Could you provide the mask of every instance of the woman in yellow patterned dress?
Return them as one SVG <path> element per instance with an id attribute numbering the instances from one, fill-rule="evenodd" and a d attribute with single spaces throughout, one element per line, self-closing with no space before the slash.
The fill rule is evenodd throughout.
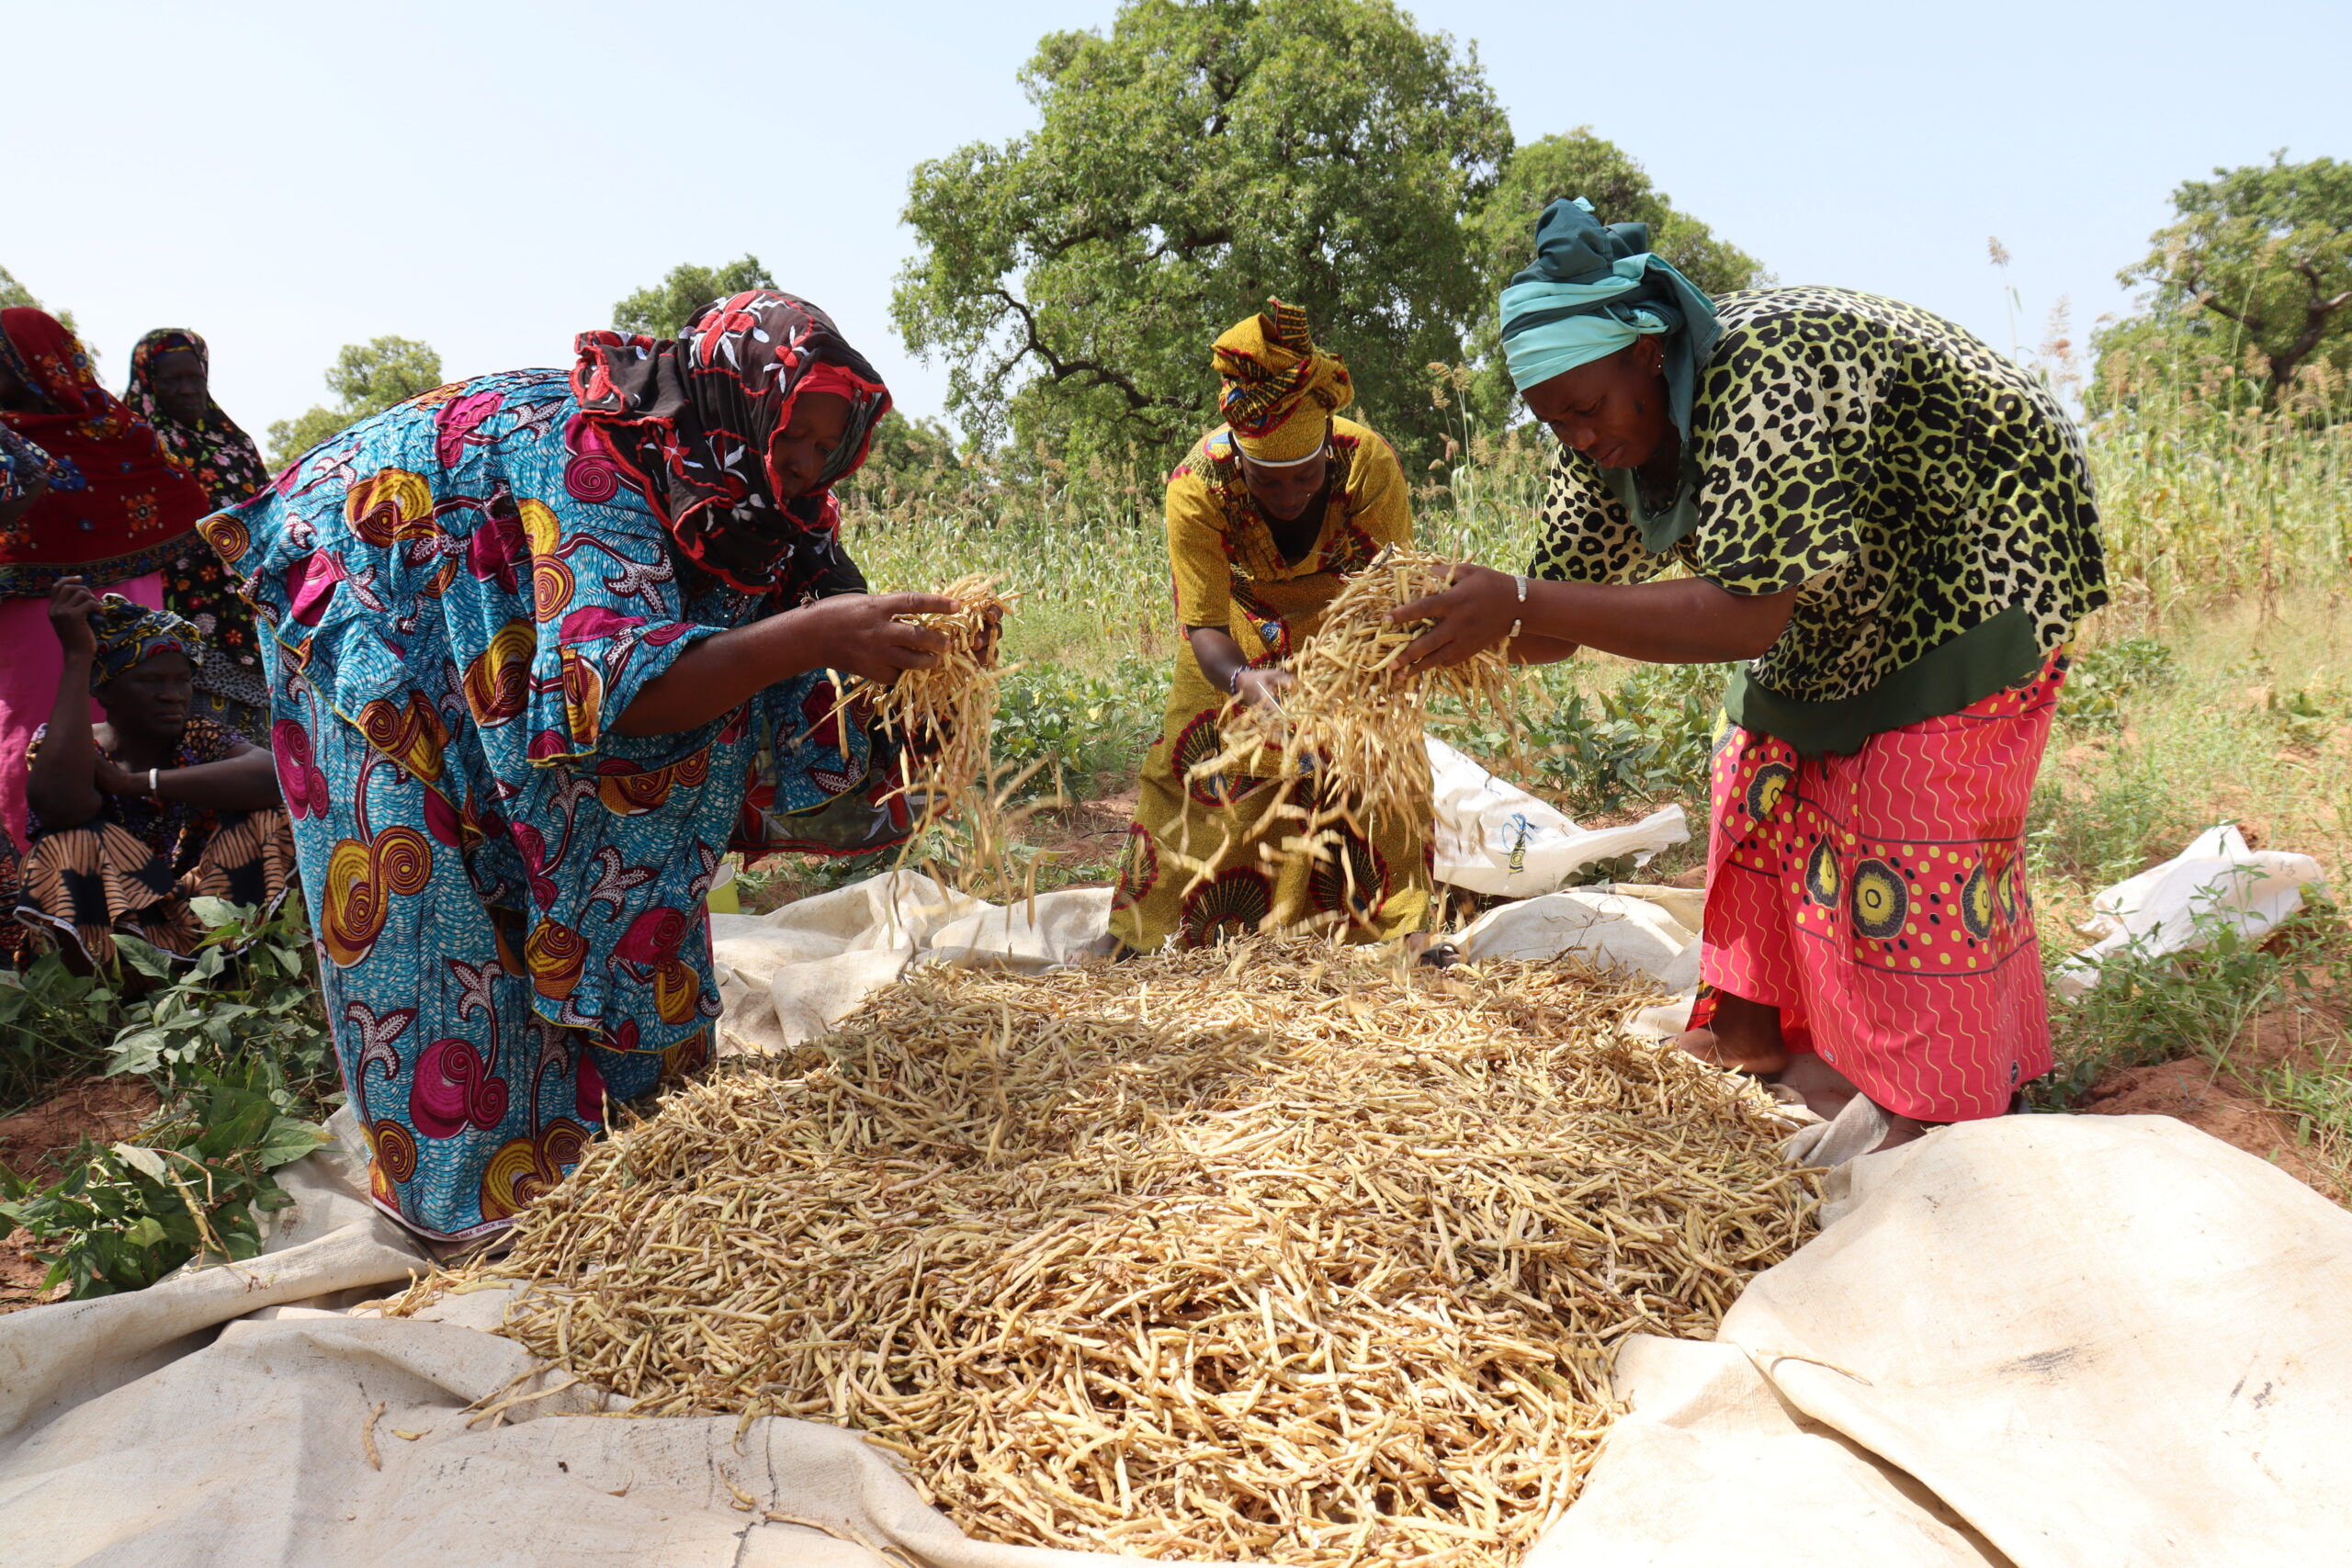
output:
<path id="1" fill-rule="evenodd" d="M 1273 782 L 1243 776 L 1190 777 L 1193 768 L 1223 751 L 1218 718 L 1230 700 L 1273 706 L 1291 678 L 1283 664 L 1316 628 L 1347 577 L 1367 566 L 1383 546 L 1410 544 L 1412 525 L 1405 478 L 1392 447 L 1367 427 L 1336 415 L 1353 397 L 1345 363 L 1314 345 L 1304 311 L 1277 301 L 1218 338 L 1214 351 L 1226 421 L 1195 445 L 1169 479 L 1166 514 L 1177 610 L 1184 633 L 1161 738 L 1148 750 L 1112 909 L 1110 941 L 1132 952 L 1208 943 L 1272 927 L 1329 931 L 1351 942 L 1386 941 L 1421 931 L 1430 915 L 1429 832 L 1425 823 L 1385 824 L 1370 840 L 1350 836 L 1317 863 L 1275 855 L 1280 839 L 1297 830 L 1290 819 L 1265 820 Z"/>

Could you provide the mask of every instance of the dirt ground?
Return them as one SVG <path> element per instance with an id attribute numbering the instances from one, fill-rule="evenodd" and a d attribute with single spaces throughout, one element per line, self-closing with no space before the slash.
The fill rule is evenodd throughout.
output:
<path id="1" fill-rule="evenodd" d="M 2345 1007 L 2330 998 L 2317 1005 L 2282 1007 L 2261 1013 L 2234 1041 L 2224 1061 L 2198 1057 L 2123 1070 L 2094 1087 L 2082 1109 L 2086 1114 L 2168 1114 L 2275 1165 L 2338 1202 L 2351 1199 L 2335 1170 L 2298 1135 L 2294 1119 L 2263 1104 L 2258 1080 L 2264 1069 L 2286 1066 L 2303 1071 L 2324 1068 L 2343 1070 Z"/>
<path id="2" fill-rule="evenodd" d="M 58 1179 L 52 1157 L 74 1147 L 85 1135 L 106 1142 L 128 1136 L 157 1105 L 156 1094 L 143 1079 L 128 1077 L 83 1079 L 69 1085 L 41 1105 L 0 1121 L 0 1159 L 20 1177 L 45 1183 Z M 44 1292 L 40 1287 L 47 1268 L 32 1258 L 29 1235 L 19 1228 L 0 1238 L 0 1314 L 63 1297 L 65 1285 Z"/>

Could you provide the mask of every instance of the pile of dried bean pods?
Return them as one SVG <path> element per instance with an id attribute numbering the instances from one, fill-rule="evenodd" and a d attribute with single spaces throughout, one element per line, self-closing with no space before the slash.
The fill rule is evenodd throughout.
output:
<path id="1" fill-rule="evenodd" d="M 768 1414 L 850 1426 L 902 1458 L 923 1492 L 973 1537 L 1046 1546 L 1301 1564 L 1510 1562 L 1574 1497 L 1612 1413 L 1606 1373 L 1612 1347 L 1633 1333 L 1708 1337 L 1747 1277 L 1788 1255 L 1809 1232 L 1813 1189 L 1780 1161 L 1769 1103 L 1756 1089 L 1618 1028 L 1634 990 L 1567 964 L 1501 963 L 1413 971 L 1363 950 L 1262 941 L 1032 976 L 935 967 L 892 985 L 821 1041 L 677 1090 L 650 1120 L 612 1138 L 521 1223 L 505 1260 L 412 1291 L 403 1311 L 456 1284 L 528 1280 L 503 1331 L 548 1359 L 632 1398 L 639 1415 Z"/>

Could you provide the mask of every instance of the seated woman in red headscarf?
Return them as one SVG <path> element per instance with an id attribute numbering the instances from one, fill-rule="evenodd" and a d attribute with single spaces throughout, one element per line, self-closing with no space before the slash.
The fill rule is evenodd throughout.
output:
<path id="1" fill-rule="evenodd" d="M 63 667 L 49 723 L 35 733 L 28 759 L 28 839 L 17 913 L 23 922 L 59 932 L 91 964 L 113 960 L 116 933 L 132 935 L 171 954 L 191 955 L 205 934 L 190 900 L 206 896 L 267 911 L 286 897 L 293 864 L 292 840 L 269 754 L 211 719 L 193 715 L 192 676 L 205 649 L 189 625 L 169 612 L 147 609 L 116 594 L 95 596 L 80 579 L 68 577 L 52 589 L 49 611 Z M 94 721 L 92 698 L 105 703 L 107 719 Z"/>
<path id="2" fill-rule="evenodd" d="M 204 487 L 171 464 L 152 428 L 99 385 L 83 345 L 58 321 L 37 309 L 0 309 L 0 423 L 16 439 L 11 447 L 37 449 L 46 465 L 29 496 L 0 497 L 0 828 L 22 841 L 25 831 L 25 750 L 52 707 L 61 669 L 58 644 L 46 625 L 50 592 L 61 578 L 74 575 L 153 608 L 163 602 L 159 569 L 195 544 L 194 525 L 212 505 Z M 6 467 L 29 467 L 17 453 Z"/>

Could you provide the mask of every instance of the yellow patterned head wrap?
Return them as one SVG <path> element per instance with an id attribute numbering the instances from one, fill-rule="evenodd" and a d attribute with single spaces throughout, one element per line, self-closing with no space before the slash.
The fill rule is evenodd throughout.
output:
<path id="1" fill-rule="evenodd" d="M 1351 379 L 1341 357 L 1316 348 L 1304 310 L 1270 299 L 1267 310 L 1237 324 L 1216 341 L 1213 359 L 1221 380 L 1220 409 L 1238 447 L 1250 458 L 1276 464 L 1312 457 L 1323 442 L 1329 414 L 1353 400 Z"/>

